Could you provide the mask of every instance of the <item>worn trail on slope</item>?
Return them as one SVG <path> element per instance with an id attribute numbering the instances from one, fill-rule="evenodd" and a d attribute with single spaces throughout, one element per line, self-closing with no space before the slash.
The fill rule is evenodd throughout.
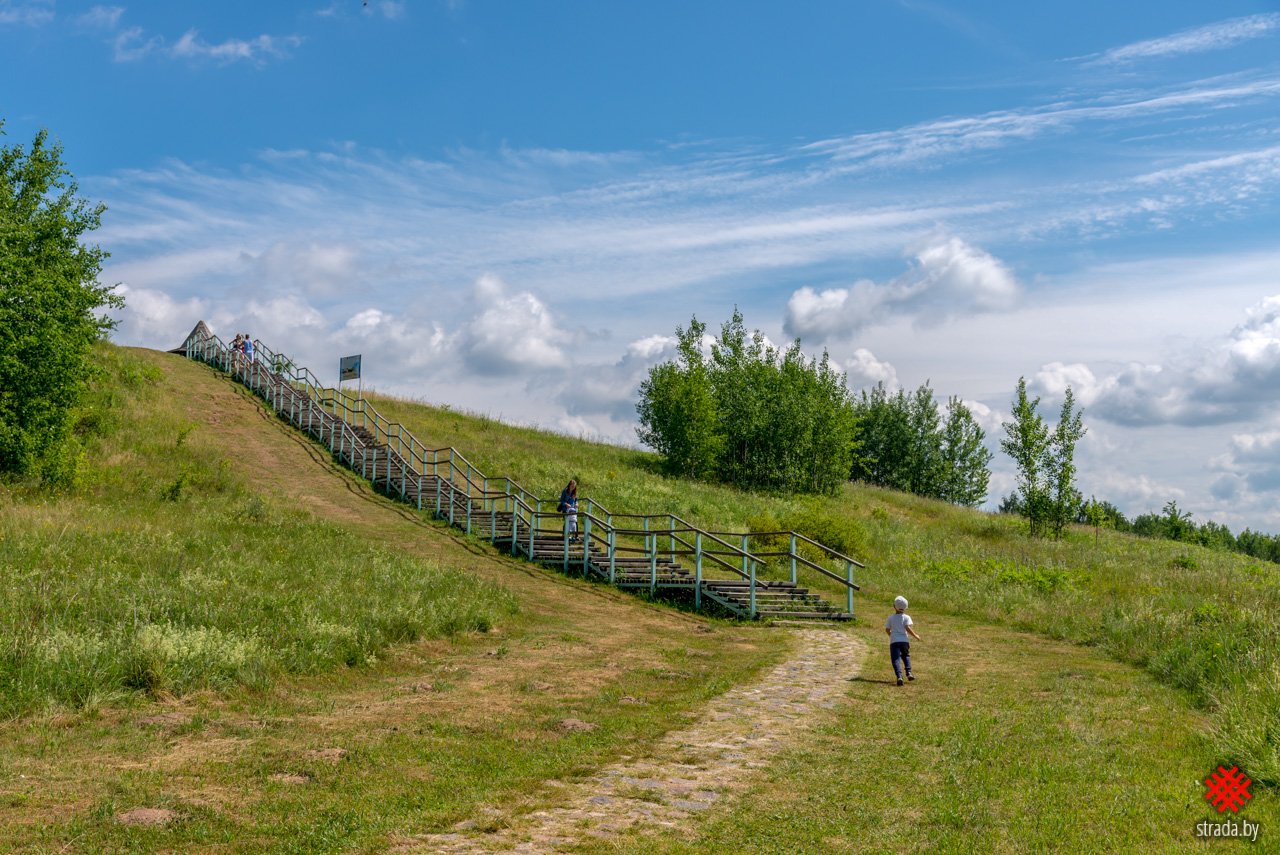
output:
<path id="1" fill-rule="evenodd" d="M 732 689 L 709 703 L 691 727 L 670 733 L 659 742 L 650 757 L 620 760 L 581 782 L 568 785 L 550 782 L 562 792 L 555 798 L 563 805 L 508 819 L 493 811 L 486 825 L 508 823 L 492 833 L 477 832 L 475 820 L 461 823 L 451 832 L 403 840 L 396 852 L 480 853 L 489 852 L 539 853 L 554 852 L 591 838 L 604 839 L 637 827 L 670 832 L 688 825 L 693 816 L 743 789 L 770 758 L 842 701 L 850 677 L 857 674 L 867 651 L 865 643 L 844 631 L 816 628 L 797 631 L 798 644 L 790 657 L 770 670 L 760 681 Z"/>

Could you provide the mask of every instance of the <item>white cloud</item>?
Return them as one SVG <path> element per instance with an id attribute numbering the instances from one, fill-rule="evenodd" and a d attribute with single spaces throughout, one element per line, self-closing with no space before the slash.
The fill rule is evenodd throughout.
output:
<path id="1" fill-rule="evenodd" d="M 1133 43 L 1109 50 L 1090 58 L 1090 64 L 1119 65 L 1145 59 L 1170 57 L 1226 48 L 1247 40 L 1268 36 L 1280 27 L 1280 13 L 1265 13 L 1226 20 L 1162 37 Z"/>
<path id="2" fill-rule="evenodd" d="M 31 26 L 40 26 L 51 22 L 55 17 L 54 0 L 34 0 L 30 2 L 7 0 L 0 0 L 0 26 L 11 24 Z"/>
<path id="3" fill-rule="evenodd" d="M 1246 501 L 1253 499 L 1259 494 L 1274 494 L 1280 490 L 1280 430 L 1268 429 L 1258 432 L 1234 434 L 1231 438 L 1227 452 L 1210 461 L 1211 470 L 1221 473 L 1212 486 L 1213 494 L 1219 498 Z"/>
<path id="4" fill-rule="evenodd" d="M 131 62 L 139 60 L 162 48 L 164 40 L 155 36 L 148 36 L 141 27 L 134 26 L 123 29 L 116 33 L 110 41 L 113 49 L 113 57 L 116 62 Z"/>
<path id="5" fill-rule="evenodd" d="M 298 243 L 286 241 L 278 241 L 259 254 L 243 252 L 240 259 L 250 268 L 252 277 L 264 287 L 291 289 L 315 295 L 331 296 L 358 289 L 362 282 L 363 269 L 357 248 L 349 244 L 338 242 L 314 242 Z"/>
<path id="6" fill-rule="evenodd" d="M 1003 263 L 988 253 L 958 238 L 936 235 L 913 253 L 915 262 L 907 272 L 882 285 L 863 279 L 850 287 L 817 291 L 809 287 L 798 289 L 788 301 L 785 328 L 789 334 L 820 341 L 850 336 L 865 327 L 894 315 L 909 314 L 922 326 L 935 326 L 954 317 L 970 314 L 1008 310 L 1017 303 L 1021 290 L 1014 276 Z"/>
<path id="7" fill-rule="evenodd" d="M 303 40 L 298 36 L 282 36 L 260 35 L 251 39 L 230 39 L 217 43 L 209 43 L 200 39 L 197 29 L 190 29 L 166 51 L 171 57 L 195 60 L 210 60 L 224 64 L 240 61 L 261 64 L 267 59 L 287 57 L 290 50 L 301 44 Z"/>
<path id="8" fill-rule="evenodd" d="M 969 409 L 975 420 L 983 431 L 988 441 L 988 445 L 995 445 L 999 438 L 1003 436 L 1003 424 L 1010 419 L 1007 414 L 995 409 L 980 401 L 966 399 L 961 402 Z"/>
<path id="9" fill-rule="evenodd" d="M 1101 500 L 1110 501 L 1118 507 L 1131 509 L 1130 514 L 1138 514 L 1157 509 L 1170 500 L 1180 501 L 1186 497 L 1185 491 L 1171 484 L 1161 483 L 1144 474 L 1134 475 L 1112 469 L 1093 479 L 1090 484 L 1091 493 Z"/>
<path id="10" fill-rule="evenodd" d="M 1125 92 L 1092 99 L 1060 101 L 1044 106 L 998 111 L 972 116 L 950 117 L 895 129 L 838 137 L 802 145 L 799 154 L 828 158 L 830 163 L 816 167 L 817 173 L 867 172 L 919 164 L 937 168 L 948 158 L 997 149 L 1019 143 L 1028 143 L 1047 134 L 1065 135 L 1089 123 L 1105 127 L 1187 111 L 1239 105 L 1251 101 L 1273 98 L 1280 93 L 1280 80 L 1265 77 L 1241 82 L 1199 81 L 1171 91 Z"/>
<path id="11" fill-rule="evenodd" d="M 121 17 L 125 11 L 125 7 L 115 6 L 103 6 L 99 5 L 82 14 L 75 19 L 78 25 L 92 29 L 99 29 L 114 30 L 118 28 Z"/>
<path id="12" fill-rule="evenodd" d="M 463 330 L 462 351 L 470 368 L 483 375 L 502 375 L 525 374 L 566 367 L 569 361 L 563 348 L 570 343 L 570 337 L 558 327 L 547 306 L 530 291 L 509 295 L 504 283 L 494 275 L 484 275 L 477 280 L 474 291 L 477 313 Z"/>
<path id="13" fill-rule="evenodd" d="M 897 372 L 891 363 L 878 359 L 873 352 L 865 348 L 857 348 L 849 358 L 839 362 L 837 367 L 848 374 L 848 385 L 852 388 L 871 386 L 882 383 L 889 389 L 899 386 Z"/>
<path id="14" fill-rule="evenodd" d="M 286 58 L 292 49 L 300 45 L 304 39 L 295 35 L 282 36 L 262 35 L 249 39 L 232 38 L 218 43 L 210 43 L 201 39 L 196 29 L 190 29 L 171 45 L 162 36 L 149 34 L 140 26 L 122 27 L 122 19 L 126 8 L 115 6 L 95 6 L 75 20 L 80 26 L 110 33 L 108 41 L 112 48 L 114 61 L 123 63 L 135 62 L 152 55 L 160 55 L 190 61 L 211 61 L 220 64 L 228 64 L 242 61 L 261 66 L 269 59 Z"/>
<path id="15" fill-rule="evenodd" d="M 150 341 L 165 349 L 175 347 L 182 343 L 178 338 L 184 335 L 208 312 L 209 304 L 200 298 L 176 299 L 163 291 L 146 288 L 137 288 L 121 283 L 115 291 L 126 300 L 126 309 L 119 314 L 120 325 L 116 335 L 130 341 Z"/>
<path id="16" fill-rule="evenodd" d="M 1255 418 L 1280 400 L 1280 296 L 1269 297 L 1247 311 L 1245 322 L 1232 329 L 1223 341 L 1175 355 L 1169 365 L 1136 363 L 1100 377 L 1086 364 L 1047 363 L 1034 377 L 1036 388 L 1056 396 L 1069 384 L 1082 404 L 1090 407 L 1093 415 L 1118 423 L 1138 426 L 1153 424 L 1205 425 L 1238 422 Z"/>

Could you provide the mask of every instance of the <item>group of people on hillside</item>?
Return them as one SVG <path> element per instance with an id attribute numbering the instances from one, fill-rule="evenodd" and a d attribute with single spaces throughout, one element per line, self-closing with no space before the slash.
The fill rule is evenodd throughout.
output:
<path id="1" fill-rule="evenodd" d="M 248 333 L 236 334 L 231 344 L 231 350 L 233 355 L 233 359 L 250 363 L 254 361 L 254 344 L 252 339 Z"/>

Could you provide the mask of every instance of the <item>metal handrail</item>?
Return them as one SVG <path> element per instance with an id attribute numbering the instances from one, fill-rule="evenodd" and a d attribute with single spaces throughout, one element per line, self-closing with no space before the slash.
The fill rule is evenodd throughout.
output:
<path id="1" fill-rule="evenodd" d="M 512 550 L 532 553 L 534 539 L 548 521 L 563 520 L 570 514 L 542 510 L 550 501 L 535 495 L 510 478 L 488 478 L 454 447 L 428 448 L 401 424 L 384 417 L 368 400 L 322 385 L 316 374 L 255 339 L 253 359 L 238 356 L 216 334 L 198 335 L 200 325 L 182 346 L 187 355 L 223 369 L 263 395 L 283 415 L 287 390 L 290 412 L 310 404 L 339 423 L 336 443 L 333 424 L 328 427 L 330 445 L 335 454 L 350 454 L 353 469 L 358 427 L 374 435 L 372 480 L 377 482 L 381 465 L 385 468 L 388 491 L 399 477 L 401 498 L 407 498 L 411 476 L 416 479 L 417 506 L 424 509 L 423 490 L 426 478 L 435 479 L 435 513 L 458 525 L 459 502 L 470 534 L 474 520 L 490 519 L 490 538 L 498 540 L 497 514 L 510 515 Z M 695 600 L 700 604 L 703 558 L 750 582 L 751 616 L 755 616 L 755 592 L 768 557 L 790 557 L 792 584 L 801 565 L 847 586 L 849 613 L 853 611 L 852 592 L 861 588 L 853 582 L 853 568 L 866 565 L 797 532 L 710 532 L 669 513 L 650 514 L 614 513 L 588 497 L 582 498 L 585 509 L 576 513 L 583 524 L 581 564 L 585 575 L 590 565 L 588 543 L 605 543 L 611 582 L 617 553 L 634 553 L 648 557 L 655 580 L 659 555 L 674 563 L 676 556 L 694 556 L 696 567 Z M 797 553 L 797 542 L 811 544 L 829 558 L 846 563 L 845 579 Z M 788 536 L 789 552 L 753 552 L 747 547 L 751 537 Z M 614 520 L 641 520 L 643 528 L 622 528 Z M 619 543 L 619 538 L 643 539 L 643 547 Z M 566 570 L 569 563 L 568 538 L 564 538 Z M 529 538 L 529 549 L 524 551 L 519 534 Z M 667 522 L 665 526 L 652 526 L 654 520 Z M 368 459 L 362 458 L 361 467 L 367 471 Z M 659 543 L 659 538 L 668 540 L 665 549 Z M 693 535 L 691 543 L 679 535 Z M 740 545 L 727 542 L 726 537 L 734 538 Z M 324 421 L 319 429 L 323 441 Z"/>

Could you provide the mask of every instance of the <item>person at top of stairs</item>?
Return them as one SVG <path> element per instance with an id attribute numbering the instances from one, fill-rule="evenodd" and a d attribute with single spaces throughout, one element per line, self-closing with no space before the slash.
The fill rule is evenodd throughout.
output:
<path id="1" fill-rule="evenodd" d="M 565 515 L 565 533 L 571 542 L 578 542 L 579 538 L 577 534 L 577 517 L 578 505 L 576 479 L 571 479 L 560 495 L 557 511 Z"/>

